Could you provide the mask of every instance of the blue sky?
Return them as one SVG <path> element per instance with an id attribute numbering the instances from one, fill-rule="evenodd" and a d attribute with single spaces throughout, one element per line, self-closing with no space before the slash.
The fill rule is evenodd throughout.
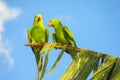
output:
<path id="1" fill-rule="evenodd" d="M 33 19 L 36 14 L 41 13 L 43 16 L 43 20 L 46 27 L 47 27 L 48 22 L 53 18 L 59 18 L 64 25 L 68 26 L 73 33 L 75 37 L 77 44 L 78 47 L 92 50 L 105 53 L 116 56 L 120 57 L 120 47 L 119 49 L 120 42 L 119 44 L 120 38 L 120 7 L 120 1 L 118 0 L 87 0 L 75 0 L 77 1 L 69 0 L 62 0 L 58 1 L 54 0 L 29 0 L 31 1 L 25 0 L 1 0 L 0 3 L 0 66 L 0 80 L 33 80 L 35 76 L 36 68 L 36 64 L 34 56 L 30 47 L 27 47 L 23 45 L 28 42 L 27 37 L 27 29 L 31 27 L 32 25 Z M 71 60 L 70 56 L 68 54 L 64 54 L 64 55 L 61 60 L 54 72 L 50 75 L 46 75 L 45 80 L 58 80 L 60 77 L 64 72 L 69 64 L 70 64 Z M 50 54 L 48 67 L 47 68 L 47 72 L 57 57 L 59 50 L 53 50 L 51 54 Z M 50 35 L 54 32 L 53 28 L 49 28 L 50 34 Z M 50 37 L 49 41 L 52 42 L 52 40 Z"/>

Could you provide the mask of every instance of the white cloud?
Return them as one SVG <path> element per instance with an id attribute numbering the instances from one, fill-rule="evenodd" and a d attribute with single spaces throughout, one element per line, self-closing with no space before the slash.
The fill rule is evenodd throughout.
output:
<path id="1" fill-rule="evenodd" d="M 9 63 L 11 67 L 14 63 L 14 61 L 10 54 L 11 53 L 11 49 L 10 42 L 9 40 L 3 39 L 3 32 L 5 31 L 5 27 L 4 24 L 7 20 L 11 20 L 19 16 L 20 12 L 20 9 L 18 8 L 10 8 L 5 2 L 1 1 L 0 2 L 0 55 L 4 55 L 9 62 Z"/>

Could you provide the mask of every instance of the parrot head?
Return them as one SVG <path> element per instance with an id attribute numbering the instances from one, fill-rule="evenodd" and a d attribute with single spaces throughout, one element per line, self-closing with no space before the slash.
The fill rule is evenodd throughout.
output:
<path id="1" fill-rule="evenodd" d="M 41 14 L 37 14 L 34 19 L 34 24 L 41 22 L 42 22 L 42 15 Z"/>
<path id="2" fill-rule="evenodd" d="M 55 18 L 54 18 L 50 20 L 48 24 L 49 27 L 59 27 L 59 25 L 63 25 L 62 24 L 59 19 Z"/>

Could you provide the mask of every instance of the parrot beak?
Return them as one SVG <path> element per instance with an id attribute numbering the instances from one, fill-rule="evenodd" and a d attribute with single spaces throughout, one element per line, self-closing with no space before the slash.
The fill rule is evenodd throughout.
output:
<path id="1" fill-rule="evenodd" d="M 41 19 L 39 15 L 38 20 L 39 22 Z"/>
<path id="2" fill-rule="evenodd" d="M 52 24 L 50 23 L 47 24 L 49 25 L 47 26 L 52 27 Z"/>

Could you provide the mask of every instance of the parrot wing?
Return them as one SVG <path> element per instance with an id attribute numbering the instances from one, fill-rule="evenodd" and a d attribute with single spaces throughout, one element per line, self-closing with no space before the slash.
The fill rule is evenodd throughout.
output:
<path id="1" fill-rule="evenodd" d="M 45 38 L 46 42 L 48 42 L 49 36 L 49 31 L 46 27 L 45 30 Z"/>
<path id="2" fill-rule="evenodd" d="M 36 47 L 31 47 L 32 50 L 35 55 L 37 64 L 38 66 L 39 58 L 39 53 L 38 55 L 39 49 L 35 48 Z M 32 42 L 32 38 L 31 33 L 31 29 L 28 29 L 28 38 L 29 42 L 33 43 Z"/>
<path id="3" fill-rule="evenodd" d="M 52 34 L 52 39 L 54 43 L 58 43 L 58 41 L 55 33 Z"/>
<path id="4" fill-rule="evenodd" d="M 28 41 L 31 42 L 31 36 L 30 32 L 31 34 L 31 29 L 28 29 L 28 33 L 27 31 L 28 37 Z"/>
<path id="5" fill-rule="evenodd" d="M 74 36 L 70 30 L 65 26 L 63 28 L 63 33 L 65 37 L 66 37 L 68 42 L 69 42 L 70 45 L 72 45 L 76 46 L 76 42 L 75 41 Z"/>

